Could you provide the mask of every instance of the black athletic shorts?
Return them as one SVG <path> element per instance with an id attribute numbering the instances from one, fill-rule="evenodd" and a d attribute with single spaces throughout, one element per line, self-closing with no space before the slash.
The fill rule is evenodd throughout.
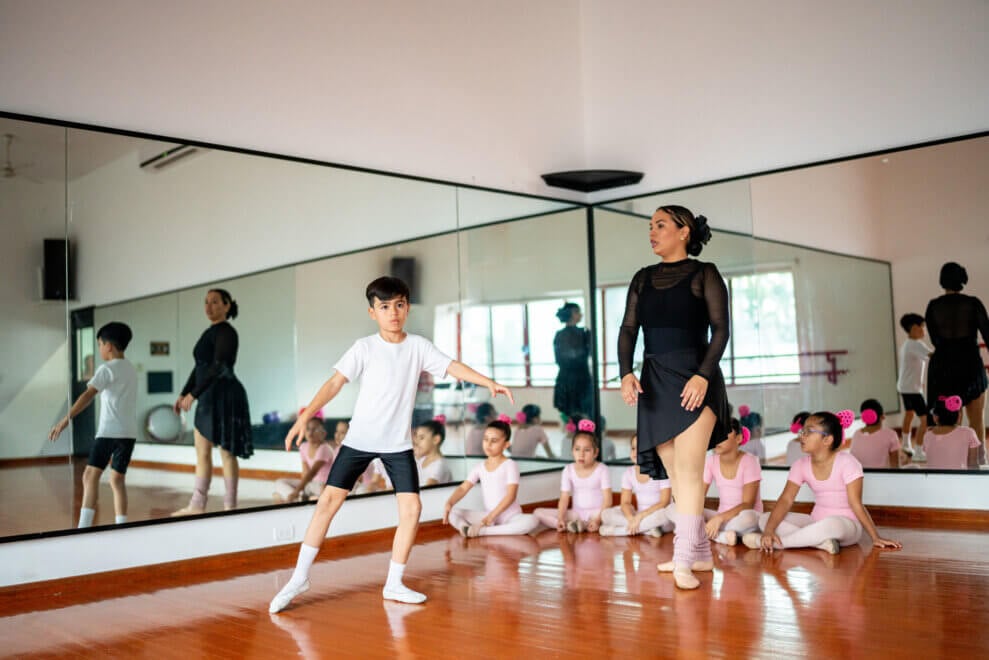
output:
<path id="1" fill-rule="evenodd" d="M 89 455 L 88 464 L 101 470 L 105 470 L 108 464 L 117 472 L 122 474 L 126 473 L 135 444 L 135 439 L 97 437 Z"/>
<path id="2" fill-rule="evenodd" d="M 342 444 L 332 465 L 327 481 L 327 485 L 350 491 L 375 457 L 380 458 L 396 493 L 418 493 L 420 489 L 418 471 L 412 448 L 401 452 L 390 453 L 366 452 Z"/>
<path id="3" fill-rule="evenodd" d="M 918 415 L 928 416 L 929 412 L 925 399 L 923 395 L 914 393 L 900 393 L 904 404 L 904 410 L 912 411 Z"/>

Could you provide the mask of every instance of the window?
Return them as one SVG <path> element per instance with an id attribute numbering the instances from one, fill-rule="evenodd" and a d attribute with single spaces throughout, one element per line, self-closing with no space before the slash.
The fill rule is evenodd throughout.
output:
<path id="1" fill-rule="evenodd" d="M 441 306 L 436 308 L 434 319 L 434 336 L 436 345 L 450 356 L 459 359 L 463 358 L 471 365 L 505 385 L 530 387 L 553 386 L 558 371 L 553 351 L 553 339 L 562 326 L 554 315 L 565 302 L 575 302 L 584 308 L 584 298 L 553 298 L 488 305 L 466 305 L 459 311 L 456 305 Z M 459 344 L 456 338 L 460 329 Z"/>
<path id="2" fill-rule="evenodd" d="M 800 373 L 793 272 L 788 270 L 725 276 L 731 304 L 731 339 L 720 364 L 728 385 L 741 385 L 775 383 L 800 383 Z M 617 349 L 618 330 L 624 315 L 628 284 L 603 286 L 599 290 L 598 331 L 598 352 L 601 361 L 600 386 L 615 389 L 620 385 Z M 633 359 L 636 370 L 641 364 L 644 344 L 640 330 Z"/>

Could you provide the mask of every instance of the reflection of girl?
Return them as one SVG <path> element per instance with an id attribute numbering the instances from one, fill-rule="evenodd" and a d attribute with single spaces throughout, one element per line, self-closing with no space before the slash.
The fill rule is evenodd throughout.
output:
<path id="1" fill-rule="evenodd" d="M 706 450 L 720 442 L 728 435 L 730 415 L 723 376 L 718 365 L 729 338 L 728 288 L 714 264 L 688 259 L 688 254 L 697 256 L 712 235 L 705 219 L 680 206 L 664 206 L 656 210 L 649 224 L 649 237 L 654 253 L 663 258 L 661 263 L 641 269 L 634 277 L 629 288 L 625 314 L 619 334 L 618 351 L 623 398 L 628 405 L 639 404 L 637 420 L 639 466 L 650 476 L 661 480 L 668 469 L 677 506 L 673 576 L 679 588 L 696 589 L 700 583 L 690 570 L 693 565 L 714 565 L 703 515 L 704 491 L 703 473 Z M 640 326 L 646 339 L 641 383 L 632 370 L 634 348 Z"/>
<path id="2" fill-rule="evenodd" d="M 802 411 L 793 416 L 790 430 L 796 436 L 787 444 L 786 459 L 786 465 L 791 466 L 798 460 L 804 457 L 804 455 L 800 440 L 800 432 L 810 414 L 810 411 Z"/>
<path id="3" fill-rule="evenodd" d="M 864 468 L 899 468 L 900 441 L 898 435 L 894 430 L 883 427 L 884 413 L 883 407 L 877 399 L 867 399 L 860 405 L 861 419 L 867 425 L 854 433 L 851 442 L 851 454 L 861 463 Z"/>
<path id="4" fill-rule="evenodd" d="M 924 446 L 926 450 L 928 468 L 949 469 L 978 469 L 977 451 L 980 444 L 972 428 L 958 426 L 962 400 L 957 396 L 950 396 L 939 400 L 934 410 L 936 425 L 924 435 Z"/>
<path id="5" fill-rule="evenodd" d="M 512 444 L 511 453 L 513 457 L 534 457 L 537 446 L 542 446 L 548 458 L 555 458 L 550 446 L 548 437 L 542 426 L 540 417 L 541 409 L 533 404 L 526 404 L 516 416 L 516 420 L 520 426 L 516 432 Z"/>
<path id="6" fill-rule="evenodd" d="M 246 393 L 233 371 L 238 349 L 238 334 L 227 320 L 236 318 L 239 308 L 228 291 L 221 289 L 210 289 L 205 297 L 205 313 L 212 325 L 201 335 L 194 348 L 195 366 L 174 407 L 175 411 L 191 409 L 193 401 L 197 402 L 194 425 L 194 437 L 197 459 L 194 490 L 189 505 L 172 515 L 186 515 L 204 512 L 212 473 L 212 445 L 220 447 L 225 485 L 224 508 L 228 510 L 236 508 L 239 469 L 237 457 L 248 458 L 253 454 L 251 423 Z"/>
<path id="7" fill-rule="evenodd" d="M 335 454 L 330 444 L 326 442 L 327 432 L 322 419 L 314 417 L 308 421 L 305 432 L 305 441 L 298 447 L 302 466 L 300 479 L 278 479 L 275 483 L 274 499 L 278 502 L 293 502 L 303 498 L 318 498 L 326 482 Z"/>
<path id="8" fill-rule="evenodd" d="M 986 463 L 984 410 L 986 390 L 989 382 L 981 357 L 977 339 L 980 332 L 984 342 L 989 341 L 989 317 L 983 304 L 978 298 L 960 293 L 968 281 L 967 271 L 957 263 L 950 262 L 943 264 L 939 280 L 946 294 L 929 301 L 925 316 L 928 334 L 934 346 L 928 369 L 928 408 L 933 410 L 941 396 L 960 395 L 969 423 L 980 440 L 979 463 Z"/>
<path id="9" fill-rule="evenodd" d="M 445 425 L 446 419 L 445 415 L 438 415 L 434 419 L 423 422 L 416 428 L 413 438 L 413 449 L 419 473 L 420 487 L 435 485 L 452 481 L 452 473 L 440 449 L 445 437 L 446 430 Z"/>
<path id="10" fill-rule="evenodd" d="M 771 513 L 760 517 L 761 536 L 757 533 L 746 534 L 742 539 L 746 546 L 768 552 L 785 548 L 819 548 L 831 554 L 837 554 L 840 547 L 856 544 L 864 531 L 868 533 L 876 547 L 901 548 L 901 544 L 880 537 L 870 515 L 862 502 L 863 473 L 861 464 L 850 453 L 838 451 L 843 442 L 843 430 L 855 420 L 853 411 L 843 411 L 837 415 L 829 412 L 818 412 L 809 417 L 800 433 L 803 450 L 807 455 L 791 467 L 785 488 Z M 789 513 L 797 494 L 805 482 L 815 495 L 815 505 L 810 515 Z"/>
<path id="11" fill-rule="evenodd" d="M 567 302 L 557 311 L 556 316 L 566 326 L 556 333 L 554 340 L 554 356 L 559 369 L 554 388 L 554 407 L 569 417 L 577 415 L 590 415 L 592 393 L 589 360 L 591 347 L 590 334 L 587 329 L 576 327 L 582 318 L 581 308 L 575 303 Z"/>
<path id="12" fill-rule="evenodd" d="M 464 451 L 466 455 L 484 455 L 483 440 L 486 428 L 489 423 L 496 420 L 498 416 L 496 409 L 491 403 L 485 402 L 476 405 L 474 425 L 467 433 L 465 439 Z"/>
<path id="13" fill-rule="evenodd" d="M 655 480 L 641 473 L 638 465 L 632 465 L 623 473 L 620 506 L 607 508 L 602 514 L 602 524 L 599 531 L 602 536 L 634 536 L 640 534 L 659 537 L 664 532 L 672 531 L 673 525 L 666 514 L 671 498 L 671 486 L 669 480 Z M 637 442 L 634 434 L 631 439 L 631 457 L 634 462 L 637 452 Z M 633 494 L 636 502 L 633 508 L 632 501 Z"/>

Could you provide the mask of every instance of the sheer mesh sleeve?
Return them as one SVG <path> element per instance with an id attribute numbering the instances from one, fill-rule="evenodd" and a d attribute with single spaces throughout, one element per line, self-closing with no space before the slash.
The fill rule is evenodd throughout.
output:
<path id="1" fill-rule="evenodd" d="M 698 374 L 709 380 L 715 372 L 727 347 L 729 336 L 729 302 L 726 284 L 714 264 L 706 263 L 702 271 L 704 298 L 711 324 L 711 336 L 710 343 L 698 370 Z"/>
<path id="2" fill-rule="evenodd" d="M 983 342 L 989 345 L 989 315 L 987 315 L 986 308 L 980 299 L 973 297 L 976 309 L 975 313 L 977 326 Z"/>
<path id="3" fill-rule="evenodd" d="M 624 317 L 619 331 L 618 348 L 619 373 L 621 378 L 633 371 L 633 357 L 637 340 L 640 324 L 637 311 L 639 295 L 647 278 L 646 268 L 636 273 L 629 286 Z"/>
<path id="4" fill-rule="evenodd" d="M 184 396 L 192 392 L 195 385 L 196 371 L 195 367 L 193 367 L 187 380 L 185 385 L 181 391 L 181 395 Z"/>
<path id="5" fill-rule="evenodd" d="M 215 382 L 217 378 L 227 367 L 232 368 L 235 362 L 238 348 L 238 337 L 236 331 L 227 323 L 216 326 L 213 361 L 209 366 L 203 379 L 191 392 L 196 399 Z"/>

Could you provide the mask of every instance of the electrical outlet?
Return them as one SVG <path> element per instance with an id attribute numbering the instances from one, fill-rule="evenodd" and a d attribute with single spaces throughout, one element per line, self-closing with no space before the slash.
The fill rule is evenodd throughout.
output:
<path id="1" fill-rule="evenodd" d="M 292 541 L 295 534 L 294 529 L 294 525 L 286 525 L 288 526 L 275 527 L 273 531 L 274 541 Z"/>

